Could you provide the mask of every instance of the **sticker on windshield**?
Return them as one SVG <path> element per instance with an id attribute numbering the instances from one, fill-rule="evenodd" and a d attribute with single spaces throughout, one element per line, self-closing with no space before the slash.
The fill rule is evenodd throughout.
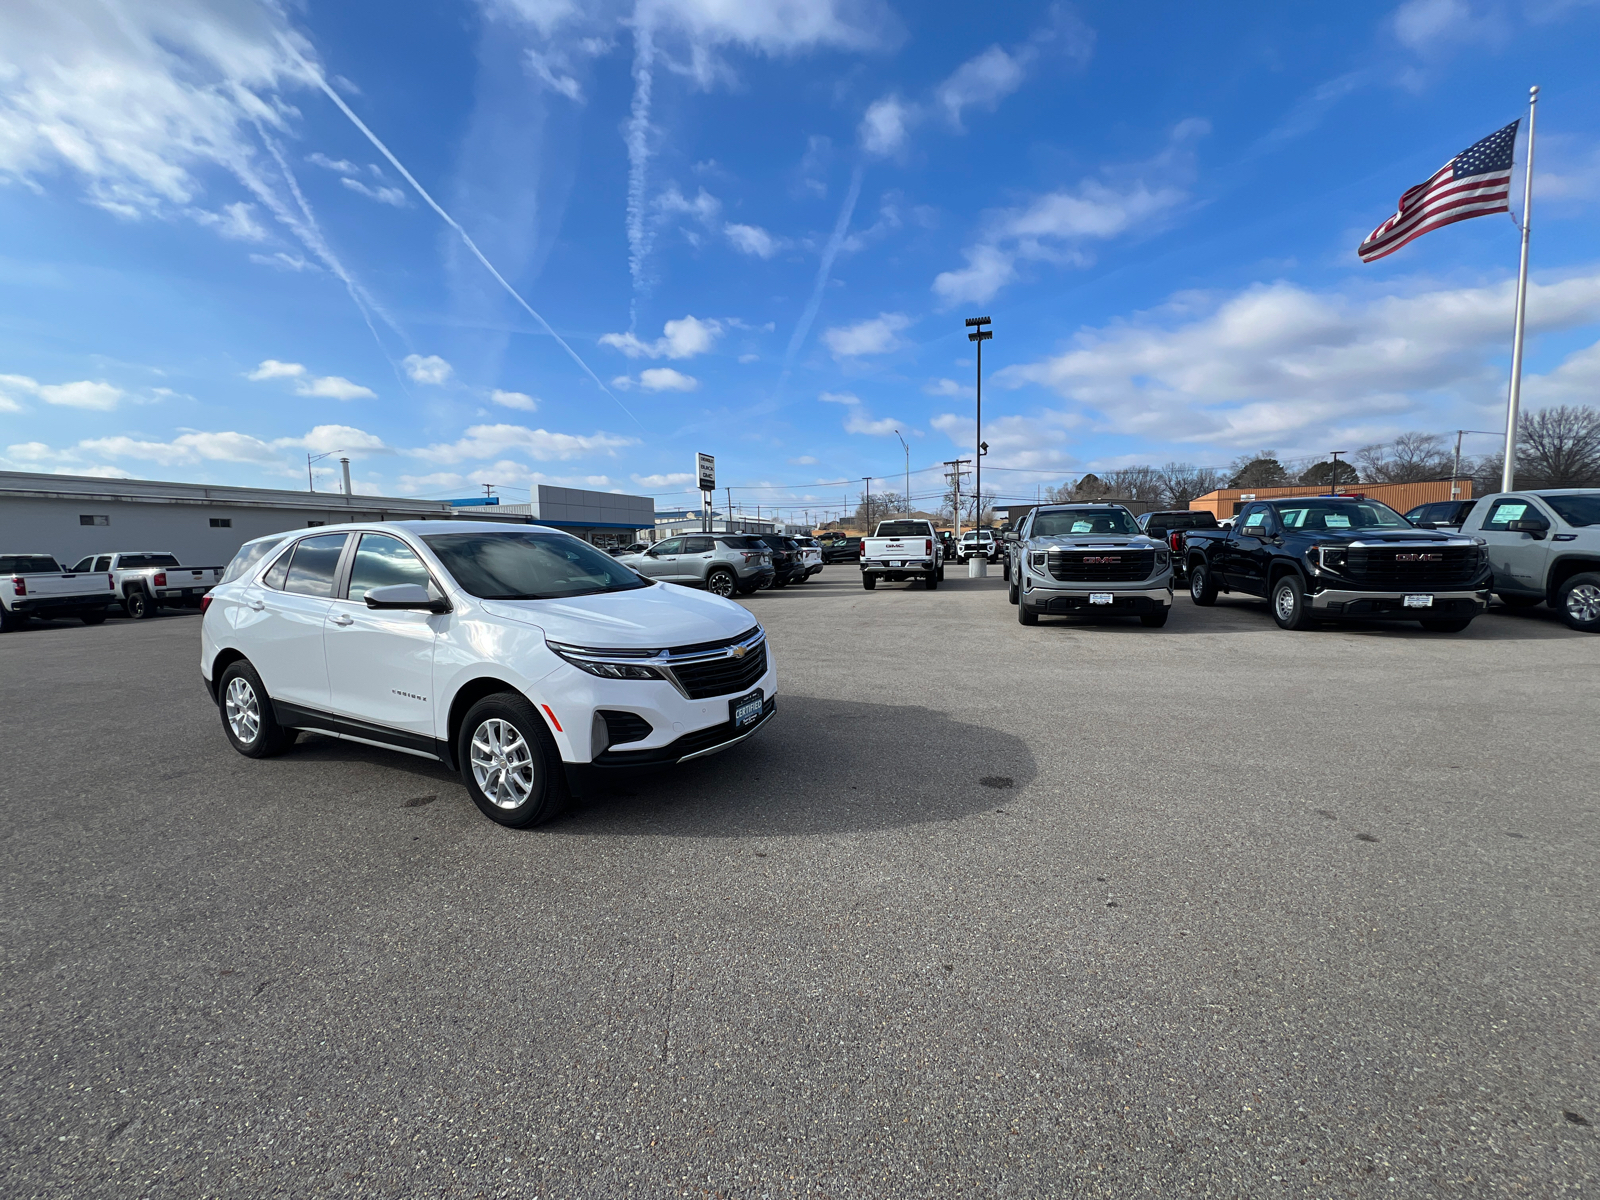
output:
<path id="1" fill-rule="evenodd" d="M 1329 512 L 1324 515 L 1324 524 L 1326 528 L 1333 529 L 1337 528 L 1341 529 L 1350 528 L 1351 524 L 1349 516 L 1345 514 L 1333 513 Z"/>
<path id="2" fill-rule="evenodd" d="M 1092 522 L 1081 520 L 1075 520 L 1072 527 L 1073 534 L 1092 532 Z"/>
<path id="3" fill-rule="evenodd" d="M 1502 527 L 1510 522 L 1522 519 L 1528 507 L 1526 503 L 1518 504 L 1503 504 L 1498 507 L 1493 518 L 1493 525 Z"/>

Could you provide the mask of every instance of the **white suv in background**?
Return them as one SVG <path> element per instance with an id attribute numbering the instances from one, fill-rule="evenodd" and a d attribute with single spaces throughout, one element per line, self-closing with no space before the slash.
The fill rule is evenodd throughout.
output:
<path id="1" fill-rule="evenodd" d="M 724 750 L 748 737 L 775 712 L 776 675 L 760 624 L 742 606 L 718 596 L 649 581 L 604 552 L 567 534 L 536 526 L 434 521 L 328 526 L 240 550 L 254 559 L 208 594 L 202 629 L 202 672 L 233 747 L 251 758 L 281 753 L 304 730 L 435 758 L 458 770 L 479 810 L 501 824 L 522 828 L 556 816 L 591 768 L 674 763 Z"/>

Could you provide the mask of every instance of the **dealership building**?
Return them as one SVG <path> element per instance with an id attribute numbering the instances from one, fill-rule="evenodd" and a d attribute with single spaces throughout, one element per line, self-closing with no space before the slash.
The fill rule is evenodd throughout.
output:
<path id="1" fill-rule="evenodd" d="M 267 534 L 344 522 L 422 520 L 487 520 L 507 523 L 552 525 L 600 545 L 614 537 L 654 526 L 654 502 L 649 498 L 540 486 L 529 504 L 462 508 L 446 501 L 18 472 L 0 472 L 0 553 L 47 553 L 66 566 L 89 554 L 140 551 L 172 552 L 185 565 L 210 566 L 227 564 L 242 543 Z"/>

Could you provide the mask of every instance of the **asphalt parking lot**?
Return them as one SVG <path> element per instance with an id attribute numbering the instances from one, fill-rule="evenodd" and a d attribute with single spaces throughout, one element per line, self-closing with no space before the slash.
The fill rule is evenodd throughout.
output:
<path id="1" fill-rule="evenodd" d="M 1167 628 L 1056 621 L 1020 628 L 998 578 L 864 592 L 849 567 L 830 566 L 817 581 L 748 601 L 768 628 L 781 673 L 778 721 L 734 752 L 625 784 L 551 826 L 518 834 L 483 820 L 453 777 L 429 762 L 308 735 L 284 758 L 251 762 L 230 750 L 198 682 L 196 615 L 35 627 L 0 639 L 5 854 L 3 1191 L 6 1196 L 888 1197 L 1581 1195 L 1600 1185 L 1600 1076 L 1596 688 L 1600 640 L 1567 631 L 1552 614 L 1491 612 L 1461 636 L 1398 625 L 1286 634 L 1257 602 L 1179 603 Z"/>

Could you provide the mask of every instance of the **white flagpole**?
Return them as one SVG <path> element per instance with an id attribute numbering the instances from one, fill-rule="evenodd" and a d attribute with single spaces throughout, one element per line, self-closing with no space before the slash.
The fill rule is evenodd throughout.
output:
<path id="1" fill-rule="evenodd" d="M 1534 85 L 1530 90 L 1523 218 L 1521 225 L 1521 252 L 1515 316 L 1513 352 L 1507 414 L 1506 435 L 1501 491 L 1513 491 L 1522 368 L 1530 234 L 1534 148 L 1535 116 L 1539 87 Z"/>

